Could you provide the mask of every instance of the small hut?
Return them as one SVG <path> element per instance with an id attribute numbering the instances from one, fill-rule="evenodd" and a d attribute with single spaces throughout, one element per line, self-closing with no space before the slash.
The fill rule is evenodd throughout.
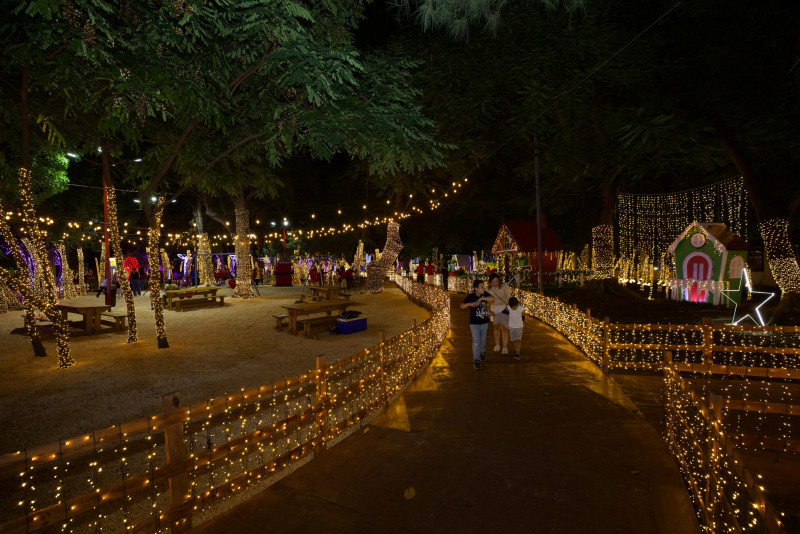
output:
<path id="1" fill-rule="evenodd" d="M 538 273 L 538 260 L 537 255 L 538 245 L 536 220 L 512 220 L 502 224 L 491 251 L 496 257 L 498 269 L 501 273 L 506 273 L 522 267 L 530 267 L 531 277 L 531 282 L 535 281 Z M 544 273 L 553 273 L 557 270 L 559 253 L 563 248 L 562 242 L 555 232 L 543 222 L 542 231 L 543 269 Z M 554 280 L 554 275 L 546 277 L 547 282 Z"/>
<path id="2" fill-rule="evenodd" d="M 740 279 L 746 264 L 748 244 L 721 223 L 692 222 L 677 238 L 668 249 L 668 253 L 674 254 L 676 277 L 668 281 L 669 292 L 671 299 L 702 303 L 727 304 L 729 299 L 722 299 L 722 291 L 726 291 L 728 297 L 738 304 L 741 297 L 741 288 Z"/>

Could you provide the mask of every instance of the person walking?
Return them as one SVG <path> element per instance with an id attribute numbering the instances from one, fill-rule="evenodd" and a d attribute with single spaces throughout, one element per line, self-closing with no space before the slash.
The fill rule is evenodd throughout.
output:
<path id="1" fill-rule="evenodd" d="M 132 291 L 134 296 L 138 296 L 141 295 L 140 274 L 137 268 L 134 267 L 130 274 L 130 283 Z"/>
<path id="2" fill-rule="evenodd" d="M 521 341 L 525 319 L 523 306 L 521 306 L 517 298 L 512 296 L 509 300 L 508 307 L 508 327 L 510 340 L 513 344 L 515 350 L 514 359 L 519 361 L 520 357 Z"/>
<path id="3" fill-rule="evenodd" d="M 508 313 L 507 308 L 511 294 L 509 286 L 503 282 L 497 273 L 492 273 L 489 278 L 489 287 L 487 291 L 493 297 L 494 301 L 492 305 L 490 314 L 493 325 L 493 332 L 495 341 L 494 352 L 500 352 L 501 348 L 500 344 L 502 338 L 502 355 L 508 355 L 509 330 L 508 329 Z"/>
<path id="4" fill-rule="evenodd" d="M 426 283 L 425 282 L 425 273 L 424 268 L 421 262 L 417 265 L 416 270 L 416 279 L 417 283 L 422 284 Z"/>
<path id="5" fill-rule="evenodd" d="M 489 310 L 486 303 L 490 304 L 494 301 L 491 296 L 485 289 L 485 283 L 481 280 L 477 279 L 473 281 L 473 292 L 469 293 L 460 306 L 461 309 L 470 308 L 470 315 L 469 322 L 472 339 L 472 347 L 473 365 L 476 370 L 480 370 L 481 366 L 481 361 L 485 359 L 485 355 L 486 335 L 488 330 L 489 316 Z"/>

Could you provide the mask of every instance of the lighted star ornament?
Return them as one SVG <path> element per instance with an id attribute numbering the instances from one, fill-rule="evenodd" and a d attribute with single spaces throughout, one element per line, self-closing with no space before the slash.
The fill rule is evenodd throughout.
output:
<path id="1" fill-rule="evenodd" d="M 746 269 L 742 269 L 742 276 L 739 280 L 739 285 L 738 289 L 724 290 L 721 291 L 722 295 L 730 301 L 734 303 L 734 311 L 731 324 L 736 325 L 748 317 L 760 326 L 765 326 L 765 322 L 761 314 L 760 309 L 767 301 L 774 297 L 775 293 L 755 291 L 753 289 Z M 742 287 L 742 279 L 751 294 L 757 294 L 768 295 L 755 309 L 755 313 L 759 320 L 754 319 L 751 314 L 748 314 L 736 321 L 736 312 L 738 307 L 738 303 L 729 297 L 726 293 L 736 292 L 740 292 Z"/>

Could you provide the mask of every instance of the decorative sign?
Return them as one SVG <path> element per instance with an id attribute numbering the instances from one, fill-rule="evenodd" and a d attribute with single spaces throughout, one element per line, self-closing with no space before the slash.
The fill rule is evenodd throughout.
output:
<path id="1" fill-rule="evenodd" d="M 706 240 L 705 235 L 700 232 L 693 234 L 690 241 L 692 245 L 696 248 L 700 248 L 705 244 Z"/>

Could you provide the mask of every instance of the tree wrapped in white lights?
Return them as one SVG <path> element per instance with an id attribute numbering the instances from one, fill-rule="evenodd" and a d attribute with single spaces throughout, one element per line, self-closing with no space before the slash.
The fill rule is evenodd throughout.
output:
<path id="1" fill-rule="evenodd" d="M 197 267 L 200 284 L 205 285 L 213 285 L 214 281 L 214 271 L 208 236 L 208 233 L 199 233 L 197 236 L 197 248 L 198 252 L 197 257 Z"/>
<path id="2" fill-rule="evenodd" d="M 236 226 L 235 248 L 236 256 L 236 286 L 234 290 L 233 297 L 248 299 L 255 297 L 251 284 L 251 277 L 252 273 L 250 259 L 249 210 L 237 207 L 235 210 Z"/>
<path id="3" fill-rule="evenodd" d="M 371 262 L 367 267 L 367 291 L 374 293 L 382 292 L 384 278 L 387 272 L 391 270 L 403 246 L 399 233 L 400 224 L 394 221 L 389 221 L 387 228 L 387 240 L 379 260 Z"/>
<path id="4" fill-rule="evenodd" d="M 53 268 L 48 261 L 44 243 L 44 233 L 41 231 L 32 198 L 30 171 L 20 167 L 19 174 L 20 194 L 23 204 L 23 223 L 26 229 L 30 246 L 29 252 L 35 262 L 36 278 L 41 281 L 44 293 L 41 297 L 30 285 L 29 269 L 16 243 L 10 228 L 4 219 L 0 218 L 0 230 L 13 253 L 20 272 L 20 276 L 15 276 L 4 268 L 0 268 L 0 281 L 24 296 L 26 304 L 26 326 L 36 354 L 42 356 L 46 354 L 36 331 L 35 318 L 35 309 L 39 309 L 52 323 L 56 333 L 59 368 L 67 368 L 75 363 L 70 352 L 68 323 L 57 306 L 58 296 L 53 274 Z"/>
<path id="5" fill-rule="evenodd" d="M 85 275 L 84 256 L 82 248 L 79 247 L 77 250 L 78 260 L 78 280 L 79 284 L 78 291 L 78 295 L 84 295 L 88 292 L 85 280 Z"/>
<path id="6" fill-rule="evenodd" d="M 126 305 L 127 320 L 128 328 L 128 343 L 135 343 L 138 339 L 135 309 L 134 298 L 129 282 L 127 274 L 122 266 L 123 253 L 119 234 L 115 190 L 113 186 L 109 185 L 107 189 L 108 219 L 109 231 L 115 256 L 118 260 L 120 267 L 118 279 L 121 287 Z"/>
<path id="7" fill-rule="evenodd" d="M 62 242 L 58 247 L 58 251 L 60 256 L 61 265 L 62 294 L 64 299 L 76 298 L 77 294 L 73 281 L 73 273 L 69 267 L 67 260 L 67 248 Z"/>

